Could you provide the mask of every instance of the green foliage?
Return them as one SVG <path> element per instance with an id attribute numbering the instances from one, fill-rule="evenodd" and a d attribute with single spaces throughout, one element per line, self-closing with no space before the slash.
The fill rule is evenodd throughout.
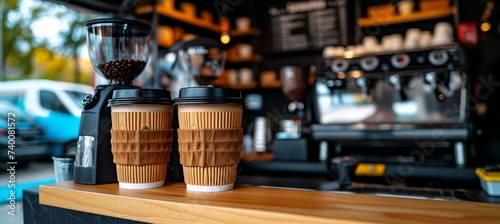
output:
<path id="1" fill-rule="evenodd" d="M 33 70 L 33 65 L 30 63 L 33 58 L 33 51 L 37 48 L 44 48 L 47 43 L 36 36 L 30 28 L 33 23 L 44 15 L 45 5 L 40 5 L 32 7 L 29 13 L 21 13 L 20 6 L 21 1 L 13 0 L 4 0 L 2 14 L 2 36 L 3 56 L 3 65 L 7 61 L 13 64 L 19 64 L 23 65 L 19 68 L 21 77 L 25 77 L 31 74 Z M 5 71 L 0 71 L 1 72 L 5 75 Z"/>
<path id="2" fill-rule="evenodd" d="M 86 33 L 85 26 L 86 28 L 86 23 L 90 18 L 87 14 L 77 13 L 67 13 L 63 12 L 58 14 L 66 21 L 68 21 L 69 29 L 60 32 L 59 35 L 62 37 L 63 41 L 62 45 L 57 48 L 60 52 L 69 57 L 73 59 L 74 67 L 73 74 L 76 82 L 80 82 L 80 68 L 78 59 L 79 51 L 86 42 Z"/>
<path id="3" fill-rule="evenodd" d="M 80 78 L 82 74 L 78 58 L 80 50 L 86 44 L 85 29 L 85 23 L 90 19 L 89 15 L 71 10 L 62 5 L 39 0 L 4 0 L 4 4 L 2 12 L 2 22 L 3 26 L 2 41 L 4 56 L 3 66 L 8 68 L 2 71 L 4 75 L 8 71 L 16 74 L 7 74 L 10 75 L 16 75 L 15 79 L 22 79 L 32 76 L 60 80 L 58 77 L 63 77 L 66 79 L 73 76 L 69 81 L 80 82 Z M 59 46 L 50 46 L 48 41 L 36 34 L 33 28 L 33 24 L 46 16 L 57 17 L 61 23 L 66 23 L 68 28 L 58 33 L 62 41 Z M 56 30 L 45 30 L 42 32 L 59 32 Z M 28 3 L 28 7 L 20 5 Z M 68 64 L 74 64 L 69 67 Z M 39 52 L 46 52 L 42 54 Z"/>

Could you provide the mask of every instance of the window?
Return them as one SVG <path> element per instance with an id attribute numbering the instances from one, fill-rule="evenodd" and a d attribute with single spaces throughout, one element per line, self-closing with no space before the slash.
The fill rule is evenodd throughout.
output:
<path id="1" fill-rule="evenodd" d="M 26 113 L 19 108 L 15 106 L 15 105 L 8 101 L 6 101 L 0 100 L 0 111 L 15 112 L 15 120 L 21 122 L 26 122 L 26 121 L 30 122 L 32 118 Z M 4 120 L 2 121 L 7 121 L 8 115 L 8 113 L 0 113 L 0 119 Z"/>
<path id="2" fill-rule="evenodd" d="M 41 90 L 40 93 L 40 99 L 41 105 L 42 107 L 50 110 L 69 114 L 69 112 L 67 108 L 62 103 L 55 93 L 51 92 L 52 91 Z"/>
<path id="3" fill-rule="evenodd" d="M 24 109 L 24 91 L 15 91 L 9 92 L 11 91 L 8 91 L 0 93 L 0 100 L 3 100 L 8 101 L 15 105 L 16 106 L 21 109 Z"/>
<path id="4" fill-rule="evenodd" d="M 83 109 L 82 99 L 86 94 L 85 92 L 73 91 L 65 91 L 75 103 L 75 105 L 81 108 L 79 109 Z"/>

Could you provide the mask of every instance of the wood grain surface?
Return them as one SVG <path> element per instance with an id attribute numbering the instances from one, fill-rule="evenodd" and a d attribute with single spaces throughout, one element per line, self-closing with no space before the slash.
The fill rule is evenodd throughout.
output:
<path id="1" fill-rule="evenodd" d="M 95 185 L 81 185 L 69 181 L 50 185 L 40 186 L 40 203 L 46 205 L 68 209 L 150 223 L 302 223 L 448 223 L 498 223 L 500 219 L 500 205 L 474 202 L 428 200 L 365 195 L 258 187 L 252 186 L 236 186 L 234 190 L 212 193 L 191 192 L 186 190 L 184 183 L 168 183 L 160 188 L 138 190 L 120 189 L 117 184 Z"/>

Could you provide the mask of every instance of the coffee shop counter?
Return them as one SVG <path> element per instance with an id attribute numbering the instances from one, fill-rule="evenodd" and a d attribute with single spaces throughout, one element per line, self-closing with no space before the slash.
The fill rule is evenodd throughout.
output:
<path id="1" fill-rule="evenodd" d="M 34 197 L 25 196 L 25 224 L 35 219 L 37 223 L 44 223 L 39 220 L 49 220 L 45 223 L 104 223 L 115 223 L 116 219 L 121 223 L 201 223 L 205 224 L 212 223 L 496 223 L 500 218 L 500 205 L 496 204 L 458 201 L 430 200 L 328 192 L 237 185 L 233 190 L 213 193 L 187 192 L 184 183 L 167 182 L 164 187 L 141 190 L 120 189 L 117 184 L 93 185 L 82 185 L 69 181 L 39 186 L 39 201 L 33 201 Z M 39 211 L 31 211 L 35 203 L 42 207 Z"/>

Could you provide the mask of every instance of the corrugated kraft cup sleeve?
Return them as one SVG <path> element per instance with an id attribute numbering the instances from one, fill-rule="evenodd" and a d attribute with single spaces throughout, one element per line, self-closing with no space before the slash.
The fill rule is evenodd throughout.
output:
<path id="1" fill-rule="evenodd" d="M 115 164 L 126 165 L 146 165 L 167 163 L 170 159 L 170 154 L 172 149 L 173 135 L 173 129 L 166 129 L 164 130 L 111 130 L 111 144 L 113 156 L 113 161 Z"/>
<path id="2" fill-rule="evenodd" d="M 238 128 L 234 129 L 202 129 L 198 130 L 190 129 L 178 129 L 178 140 L 180 156 L 180 163 L 185 166 L 198 166 L 202 167 L 215 166 L 227 166 L 234 165 L 239 163 L 242 148 L 243 130 L 242 128 Z"/>

